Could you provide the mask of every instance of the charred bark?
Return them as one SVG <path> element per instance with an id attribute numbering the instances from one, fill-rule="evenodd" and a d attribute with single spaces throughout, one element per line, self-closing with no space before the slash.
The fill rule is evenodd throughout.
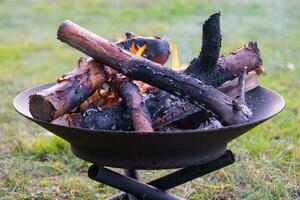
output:
<path id="1" fill-rule="evenodd" d="M 143 37 L 132 35 L 128 35 L 127 33 L 127 39 L 123 41 L 118 42 L 115 44 L 120 47 L 127 50 L 133 50 L 130 48 L 140 48 L 144 45 L 146 45 L 146 47 L 143 53 L 142 54 L 143 57 L 157 63 L 164 64 L 166 63 L 168 59 L 170 54 L 170 50 L 169 43 L 165 40 L 155 36 L 156 37 Z"/>
<path id="2" fill-rule="evenodd" d="M 220 18 L 220 13 L 216 13 L 209 17 L 210 18 L 204 22 L 202 30 L 202 46 L 201 50 L 200 55 L 191 62 L 189 66 L 184 72 L 199 79 L 206 83 L 207 83 L 207 78 L 209 79 L 207 76 L 215 70 L 219 55 L 221 44 Z"/>
<path id="3" fill-rule="evenodd" d="M 248 66 L 247 72 L 255 70 L 258 75 L 263 72 L 263 65 L 259 49 L 256 42 L 250 42 L 241 48 L 238 49 L 225 56 L 219 58 L 219 54 L 221 43 L 220 20 L 220 13 L 216 13 L 204 22 L 203 29 L 202 46 L 201 50 L 200 55 L 191 62 L 184 72 L 200 80 L 204 83 L 208 85 L 218 86 L 226 81 L 231 80 L 235 78 L 240 74 L 244 67 L 244 66 Z"/>
<path id="4" fill-rule="evenodd" d="M 249 108 L 243 103 L 239 106 L 242 110 L 237 110 L 235 105 L 233 105 L 235 99 L 224 94 L 213 87 L 204 84 L 200 81 L 196 79 L 163 67 L 160 65 L 141 57 L 136 56 L 127 51 L 122 49 L 102 38 L 88 31 L 69 21 L 64 21 L 59 27 L 57 35 L 58 39 L 81 51 L 102 63 L 131 78 L 143 81 L 155 87 L 157 87 L 181 98 L 183 98 L 201 107 L 205 106 L 207 108 L 215 112 L 225 124 L 230 125 L 247 122 L 252 114 Z"/>
<path id="5" fill-rule="evenodd" d="M 129 113 L 127 111 L 126 107 L 122 105 L 113 105 L 115 106 L 103 107 L 97 107 L 88 109 L 83 113 L 74 113 L 69 115 L 69 125 L 75 127 L 91 129 L 108 130 L 121 130 L 128 131 L 133 130 L 131 122 L 131 117 Z"/>
<path id="6" fill-rule="evenodd" d="M 69 73 L 60 77 L 55 85 L 46 90 L 42 91 L 30 96 L 29 103 L 29 108 L 31 115 L 37 119 L 45 121 L 51 121 L 74 109 L 76 107 L 80 105 L 85 99 L 93 94 L 106 80 L 104 73 L 100 65 L 91 58 L 83 58 L 82 56 L 79 60 L 75 69 Z"/>
<path id="7" fill-rule="evenodd" d="M 144 132 L 153 132 L 152 123 L 151 119 L 145 104 L 142 96 L 139 92 L 139 88 L 134 84 L 126 81 L 122 83 L 120 88 L 123 100 L 126 105 L 131 116 L 132 125 L 135 131 Z"/>

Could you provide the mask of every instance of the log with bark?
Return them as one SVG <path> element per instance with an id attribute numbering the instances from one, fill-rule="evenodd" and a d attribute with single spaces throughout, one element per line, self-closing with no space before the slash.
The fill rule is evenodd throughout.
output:
<path id="1" fill-rule="evenodd" d="M 150 116 L 142 96 L 139 92 L 139 88 L 134 84 L 127 81 L 125 81 L 121 84 L 120 88 L 123 100 L 126 105 L 131 116 L 132 125 L 135 131 L 146 132 L 153 132 L 152 123 Z"/>
<path id="2" fill-rule="evenodd" d="M 75 107 L 79 105 L 95 92 L 95 90 L 101 87 L 101 86 L 106 80 L 103 69 L 101 68 L 99 63 L 95 62 L 92 58 L 82 57 L 78 61 L 77 65 L 75 69 L 69 73 L 62 76 L 57 80 L 57 84 L 51 87 L 46 90 L 42 91 L 30 96 L 29 103 L 29 109 L 32 116 L 38 119 L 49 122 L 59 117 L 68 112 L 71 112 Z"/>
<path id="3" fill-rule="evenodd" d="M 226 125 L 230 125 L 247 122 L 251 118 L 252 113 L 246 104 L 224 94 L 216 89 L 212 86 L 203 84 L 201 81 L 192 77 L 164 68 L 159 64 L 153 62 L 141 57 L 139 57 L 121 48 L 77 25 L 67 20 L 62 23 L 59 27 L 57 34 L 58 39 L 62 41 L 92 57 L 99 62 L 108 66 L 128 77 L 145 82 L 153 86 L 166 91 L 174 95 L 185 99 L 198 106 L 210 109 L 219 116 L 220 120 Z"/>

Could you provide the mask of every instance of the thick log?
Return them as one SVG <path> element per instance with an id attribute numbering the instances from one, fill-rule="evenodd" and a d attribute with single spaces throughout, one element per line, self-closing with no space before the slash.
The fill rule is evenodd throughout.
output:
<path id="1" fill-rule="evenodd" d="M 62 76 L 58 79 L 56 84 L 48 89 L 37 93 L 29 97 L 29 108 L 30 112 L 34 118 L 49 122 L 59 117 L 68 112 L 71 112 L 75 107 L 80 105 L 84 100 L 95 92 L 106 80 L 104 73 L 100 65 L 91 58 L 83 58 L 82 56 L 79 60 L 75 69 L 67 74 Z"/>
<path id="2" fill-rule="evenodd" d="M 58 39 L 62 41 L 92 57 L 96 60 L 133 79 L 143 81 L 155 87 L 157 87 L 179 97 L 184 98 L 194 104 L 201 107 L 205 106 L 215 112 L 220 118 L 223 123 L 229 125 L 237 124 L 247 122 L 251 116 L 253 114 L 244 102 L 238 107 L 242 109 L 236 109 L 235 99 L 224 94 L 211 86 L 205 85 L 199 80 L 163 67 L 161 65 L 148 60 L 142 57 L 139 57 L 121 48 L 77 25 L 67 20 L 62 23 L 59 27 L 57 34 Z"/>
<path id="3" fill-rule="evenodd" d="M 120 88 L 123 100 L 125 103 L 131 116 L 132 125 L 135 131 L 144 132 L 153 132 L 152 123 L 151 119 L 145 104 L 142 96 L 139 92 L 139 88 L 134 84 L 127 81 L 126 81 L 121 84 Z"/>

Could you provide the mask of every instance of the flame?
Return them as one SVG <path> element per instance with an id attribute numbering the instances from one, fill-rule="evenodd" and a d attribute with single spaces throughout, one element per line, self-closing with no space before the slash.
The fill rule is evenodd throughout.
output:
<path id="1" fill-rule="evenodd" d="M 138 56 L 142 56 L 143 53 L 146 48 L 146 44 L 145 43 L 142 47 L 138 48 L 136 47 L 134 42 L 133 41 L 130 49 L 130 50 L 132 53 Z"/>
<path id="2" fill-rule="evenodd" d="M 179 57 L 178 52 L 178 50 L 175 44 L 174 43 L 170 43 L 170 47 L 172 60 L 172 69 L 179 69 L 181 66 Z"/>
<path id="3" fill-rule="evenodd" d="M 144 88 L 142 86 L 140 89 L 140 93 L 143 94 L 146 92 Z"/>
<path id="4" fill-rule="evenodd" d="M 138 50 L 135 45 L 133 41 L 130 49 L 130 50 L 133 54 L 137 54 L 136 53 Z"/>

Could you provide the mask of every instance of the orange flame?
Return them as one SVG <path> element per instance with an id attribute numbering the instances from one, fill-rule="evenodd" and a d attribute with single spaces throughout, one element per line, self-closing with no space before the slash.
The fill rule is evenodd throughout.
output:
<path id="1" fill-rule="evenodd" d="M 146 44 L 145 43 L 142 47 L 138 48 L 136 47 L 134 42 L 133 41 L 130 49 L 130 50 L 132 53 L 138 56 L 142 56 L 143 53 L 146 48 Z"/>
<path id="2" fill-rule="evenodd" d="M 172 69 L 174 69 L 175 70 L 180 68 L 181 66 L 178 53 L 178 50 L 175 44 L 174 43 L 170 43 L 170 47 L 172 60 Z"/>

